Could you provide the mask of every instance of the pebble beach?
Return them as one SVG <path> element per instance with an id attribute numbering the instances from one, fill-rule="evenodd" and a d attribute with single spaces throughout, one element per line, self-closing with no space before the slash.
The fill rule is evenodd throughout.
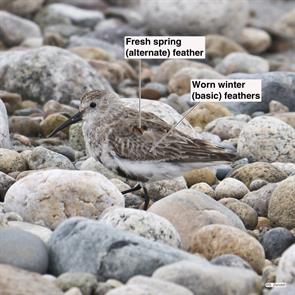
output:
<path id="1" fill-rule="evenodd" d="M 160 295 L 295 295 L 295 3 L 291 0 L 192 0 L 48 0 L 12 1 L 0 0 L 0 295 Z M 184 113 L 194 106 L 190 93 L 191 79 L 238 79 L 230 87 L 239 87 L 239 79 L 258 79 L 262 81 L 262 102 L 235 101 L 227 102 L 201 101 L 176 128 L 187 135 L 236 151 L 237 161 L 212 168 L 194 169 L 177 178 L 147 182 L 146 187 L 151 200 L 147 211 L 143 210 L 144 194 L 142 190 L 126 194 L 121 193 L 137 183 L 118 175 L 90 156 L 82 130 L 83 122 L 76 123 L 48 138 L 52 131 L 78 112 L 81 98 L 86 91 L 97 89 L 116 92 L 125 105 L 134 110 L 138 109 L 138 81 L 141 76 L 141 110 L 153 113 L 172 126 L 181 120 Z M 206 58 L 197 60 L 183 59 L 158 59 L 138 61 L 124 58 L 124 36 L 206 36 Z"/>

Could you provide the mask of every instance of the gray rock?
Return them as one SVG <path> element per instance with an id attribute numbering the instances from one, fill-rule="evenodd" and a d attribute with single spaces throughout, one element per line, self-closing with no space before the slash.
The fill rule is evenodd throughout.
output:
<path id="1" fill-rule="evenodd" d="M 15 181 L 15 179 L 6 174 L 2 172 L 0 172 L 0 199 L 2 202 L 7 191 L 10 187 Z"/>
<path id="2" fill-rule="evenodd" d="M 0 3 L 0 10 L 4 10 L 14 14 L 27 17 L 30 16 L 34 13 L 39 10 L 42 5 L 45 1 L 46 0 L 26 0 L 26 5 L 23 5 L 23 0 L 1 0 Z"/>
<path id="3" fill-rule="evenodd" d="M 295 245 L 293 245 L 287 249 L 283 254 L 279 261 L 279 263 L 277 271 L 276 282 L 284 282 L 288 284 L 294 284 L 295 282 Z"/>
<path id="4" fill-rule="evenodd" d="M 65 156 L 58 153 L 52 151 L 43 147 L 39 146 L 39 147 L 34 148 L 30 154 L 27 159 L 28 165 L 31 170 L 34 170 L 50 168 L 71 169 L 75 169 L 75 168 L 71 161 L 66 157 Z"/>
<path id="5" fill-rule="evenodd" d="M 252 293 L 257 294 L 260 288 L 260 277 L 253 271 L 245 269 L 237 269 L 233 267 L 210 265 L 204 266 L 186 261 L 182 261 L 157 269 L 154 273 L 152 277 L 181 285 L 191 290 L 196 295 L 218 294 L 223 295 L 231 294 L 248 295 Z"/>
<path id="6" fill-rule="evenodd" d="M 0 263 L 8 264 L 31 271 L 39 273 L 44 273 L 47 271 L 48 263 L 48 256 L 47 249 L 45 245 L 41 239 L 34 235 L 19 229 L 13 228 L 2 228 L 0 231 Z"/>
<path id="7" fill-rule="evenodd" d="M 168 35 L 177 35 L 181 34 L 188 35 L 206 35 L 212 33 L 219 33 L 234 38 L 238 38 L 241 31 L 245 24 L 248 17 L 248 2 L 243 0 L 241 1 L 232 2 L 225 0 L 214 2 L 198 0 L 192 1 L 194 2 L 183 0 L 169 0 L 163 1 L 159 0 L 149 1 L 138 0 L 139 4 L 135 8 L 145 16 L 146 22 L 149 29 L 156 33 L 164 32 Z"/>
<path id="8" fill-rule="evenodd" d="M 275 183 L 270 183 L 255 191 L 249 193 L 245 195 L 241 201 L 244 202 L 250 206 L 256 211 L 259 216 L 267 217 L 269 201 L 273 192 L 277 186 L 277 184 Z"/>
<path id="9" fill-rule="evenodd" d="M 192 255 L 165 245 L 161 243 L 151 241 L 146 239 L 114 228 L 101 222 L 79 218 L 70 218 L 61 224 L 54 232 L 49 243 L 50 263 L 50 268 L 53 274 L 58 275 L 65 272 L 88 272 L 96 275 L 98 280 L 105 280 L 109 278 L 113 278 L 125 282 L 132 277 L 140 274 L 150 276 L 157 269 L 162 266 L 181 260 L 190 260 L 199 264 L 203 267 L 209 263 L 206 260 L 198 256 Z"/>
<path id="10" fill-rule="evenodd" d="M 268 295 L 294 295 L 295 293 L 295 284 L 290 284 L 285 287 L 281 288 L 273 288 Z"/>
<path id="11" fill-rule="evenodd" d="M 14 15 L 8 12 L 4 11 L 0 11 L 0 40 L 4 42 L 5 45 L 10 46 L 14 46 L 18 45 L 27 39 L 32 38 L 41 38 L 41 33 L 40 29 L 37 24 L 33 22 Z"/>
<path id="12" fill-rule="evenodd" d="M 80 122 L 70 126 L 69 133 L 69 143 L 72 148 L 76 150 L 81 151 L 85 150 L 85 142 L 82 130 L 82 126 L 83 124 L 84 123 Z"/>
<path id="13" fill-rule="evenodd" d="M 26 222 L 39 223 L 53 229 L 60 223 L 67 218 L 73 216 L 83 216 L 91 218 L 97 218 L 107 208 L 114 206 L 124 206 L 124 197 L 112 183 L 101 174 L 89 171 L 57 170 L 49 170 L 34 172 L 22 178 L 13 185 L 10 188 L 6 194 L 4 206 L 7 213 L 11 211 L 19 213 Z"/>
<path id="14" fill-rule="evenodd" d="M 250 264 L 240 257 L 236 255 L 230 254 L 223 254 L 225 255 L 218 256 L 212 259 L 211 262 L 213 264 L 222 266 L 235 267 L 245 269 L 253 270 L 253 269 L 250 265 Z"/>
<path id="15" fill-rule="evenodd" d="M 169 221 L 162 217 L 157 215 L 150 212 L 128 208 L 115 208 L 109 210 L 103 214 L 100 220 L 105 223 L 111 225 L 116 228 L 130 232 L 154 241 L 159 241 L 176 248 L 181 248 L 181 243 L 180 236 L 174 227 Z"/>
<path id="16" fill-rule="evenodd" d="M 269 104 L 271 100 L 275 99 L 288 107 L 289 107 L 290 111 L 295 111 L 295 102 L 294 98 L 295 86 L 295 73 L 291 72 L 269 72 L 271 73 L 257 74 L 234 74 L 229 76 L 228 78 L 239 79 L 262 79 L 262 102 L 246 102 L 226 103 L 222 103 L 225 105 L 231 110 L 238 113 L 242 113 L 251 114 L 258 111 L 268 112 L 269 108 Z"/>
<path id="17" fill-rule="evenodd" d="M 293 174 L 294 176 L 295 172 L 295 163 L 287 163 L 275 162 L 271 164 L 280 170 L 284 172 L 288 175 L 292 175 Z"/>
<path id="18" fill-rule="evenodd" d="M 295 162 L 295 150 L 294 146 L 295 138 L 295 129 L 289 125 L 278 119 L 271 117 L 263 116 L 261 117 L 257 117 L 251 120 L 242 130 L 239 137 L 237 150 L 241 157 L 250 157 L 253 161 L 274 162 Z"/>
<path id="19" fill-rule="evenodd" d="M 251 74 L 260 73 L 265 73 L 269 71 L 269 66 L 268 62 L 264 59 L 260 57 L 252 55 L 245 53 L 235 52 L 228 55 L 217 65 L 216 70 L 222 74 L 227 75 L 234 73 L 247 73 Z"/>
<path id="20" fill-rule="evenodd" d="M 7 112 L 5 106 L 3 102 L 0 97 L 0 148 L 10 148 L 11 146 L 9 132 L 9 126 Z"/>
<path id="21" fill-rule="evenodd" d="M 71 52 L 55 47 L 45 46 L 40 48 L 23 51 L 18 51 L 8 52 L 0 54 L 0 78 L 2 82 L 3 88 L 9 91 L 14 91 L 21 94 L 24 99 L 31 99 L 43 103 L 53 98 L 58 101 L 64 102 L 68 102 L 73 99 L 79 99 L 87 89 L 110 89 L 109 83 L 103 81 L 96 71 L 90 67 L 86 61 Z"/>
<path id="22" fill-rule="evenodd" d="M 97 285 L 97 281 L 95 276 L 93 274 L 80 272 L 75 272 L 73 273 L 67 272 L 62 274 L 56 279 L 55 283 L 61 290 L 65 292 L 69 290 L 74 287 L 76 287 L 80 289 L 82 294 L 85 295 L 92 295 L 96 289 Z"/>

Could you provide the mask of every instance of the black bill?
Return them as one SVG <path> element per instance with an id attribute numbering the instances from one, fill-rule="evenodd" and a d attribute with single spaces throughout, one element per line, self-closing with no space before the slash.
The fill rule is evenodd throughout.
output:
<path id="1" fill-rule="evenodd" d="M 58 132 L 67 127 L 82 120 L 82 112 L 79 112 L 77 113 L 70 118 L 65 122 L 53 130 L 48 136 L 48 137 L 52 137 L 54 135 Z"/>

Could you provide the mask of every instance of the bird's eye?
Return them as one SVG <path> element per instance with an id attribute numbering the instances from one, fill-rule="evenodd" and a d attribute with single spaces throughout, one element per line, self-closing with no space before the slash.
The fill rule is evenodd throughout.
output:
<path id="1" fill-rule="evenodd" d="M 95 102 L 91 102 L 90 105 L 91 108 L 95 108 L 96 107 L 96 103 Z"/>

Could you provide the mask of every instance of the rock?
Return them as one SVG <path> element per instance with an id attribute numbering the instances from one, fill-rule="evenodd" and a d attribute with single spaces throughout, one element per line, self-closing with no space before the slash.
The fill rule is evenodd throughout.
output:
<path id="1" fill-rule="evenodd" d="M 220 35 L 207 35 L 206 38 L 206 57 L 210 59 L 219 58 L 223 58 L 229 54 L 235 52 L 245 52 L 245 51 L 239 44 L 232 40 L 224 36 Z"/>
<path id="2" fill-rule="evenodd" d="M 68 119 L 67 117 L 61 114 L 56 113 L 48 116 L 42 121 L 40 125 L 42 134 L 45 137 L 47 137 L 52 131 L 63 123 L 67 121 Z M 67 129 L 63 129 L 63 132 L 68 133 L 69 128 L 65 128 Z"/>
<path id="3" fill-rule="evenodd" d="M 287 112 L 285 113 L 278 113 L 274 114 L 274 117 L 279 119 L 286 123 L 294 128 L 295 128 L 295 112 Z"/>
<path id="4" fill-rule="evenodd" d="M 233 198 L 240 199 L 244 197 L 249 191 L 249 190 L 245 184 L 238 180 L 234 178 L 226 178 L 220 182 L 215 189 L 215 199 L 220 200 L 218 199 L 227 198 Z"/>
<path id="5" fill-rule="evenodd" d="M 87 10 L 78 8 L 74 6 L 62 3 L 57 3 L 55 4 L 51 4 L 47 6 L 39 13 L 45 15 L 46 19 L 45 22 L 47 25 L 52 24 L 57 24 L 53 21 L 57 18 L 61 18 L 64 22 L 70 21 L 69 22 L 75 25 L 86 27 L 94 28 L 96 24 L 104 18 L 103 14 L 99 11 L 95 10 Z M 44 26 L 44 20 L 42 23 L 42 17 L 40 14 L 37 18 Z"/>
<path id="6" fill-rule="evenodd" d="M 72 148 L 76 150 L 81 151 L 85 150 L 85 142 L 82 130 L 82 126 L 83 124 L 84 123 L 80 122 L 70 126 L 69 133 L 69 143 Z"/>
<path id="7" fill-rule="evenodd" d="M 4 206 L 6 212 L 14 211 L 18 213 L 23 217 L 25 221 L 35 223 L 41 223 L 50 228 L 53 229 L 66 218 L 73 216 L 83 216 L 91 218 L 97 218 L 107 208 L 114 206 L 124 206 L 124 198 L 113 184 L 101 174 L 88 171 L 54 170 L 47 170 L 29 174 L 12 185 L 6 194 Z"/>
<path id="8" fill-rule="evenodd" d="M 151 240 L 156 241 L 162 242 L 176 248 L 181 248 L 181 242 L 180 237 L 178 233 L 174 227 L 168 220 L 150 212 L 128 208 L 116 208 L 107 211 L 101 218 L 100 220 L 105 223 L 113 226 L 113 227 L 133 233 Z"/>
<path id="9" fill-rule="evenodd" d="M 9 131 L 9 127 L 8 118 L 5 106 L 3 102 L 0 97 L 0 148 L 10 148 L 11 145 L 10 140 Z"/>
<path id="10" fill-rule="evenodd" d="M 277 184 L 273 183 L 271 183 L 264 186 L 256 191 L 250 192 L 244 196 L 242 200 L 241 201 L 247 204 L 253 208 L 257 213 L 260 216 L 267 217 L 268 213 L 268 211 L 269 201 L 273 192 L 277 186 Z"/>
<path id="11" fill-rule="evenodd" d="M 93 274 L 80 272 L 75 272 L 73 273 L 67 272 L 62 274 L 57 278 L 55 282 L 58 287 L 63 291 L 65 292 L 69 290 L 74 287 L 76 287 L 80 289 L 82 294 L 85 295 L 89 295 L 93 294 L 96 289 L 97 285 L 97 281 L 95 276 Z"/>
<path id="12" fill-rule="evenodd" d="M 108 293 L 110 295 L 134 295 L 132 294 L 141 295 L 146 295 L 150 294 L 165 295 L 167 294 L 172 295 L 193 295 L 193 293 L 187 289 L 179 285 L 162 280 L 160 280 L 143 276 L 135 276 L 129 280 L 127 285 L 115 289 Z"/>
<path id="13" fill-rule="evenodd" d="M 10 132 L 12 133 L 16 133 L 21 134 L 26 136 L 35 137 L 39 136 L 40 132 L 40 128 L 39 119 L 23 116 L 13 116 L 9 118 Z"/>
<path id="14" fill-rule="evenodd" d="M 72 116 L 78 112 L 78 109 L 75 108 L 67 105 L 66 104 L 62 104 L 54 100 L 49 100 L 44 104 L 43 109 L 47 116 L 55 113 L 59 113 L 66 114 L 69 116 Z"/>
<path id="15" fill-rule="evenodd" d="M 262 116 L 252 119 L 242 130 L 239 137 L 238 146 L 238 152 L 241 157 L 250 157 L 256 161 L 275 162 L 275 161 L 282 162 L 295 162 L 295 150 L 292 145 L 295 139 L 295 130 L 289 125 L 273 117 Z"/>
<path id="16" fill-rule="evenodd" d="M 295 244 L 295 238 L 291 232 L 284 228 L 279 227 L 277 228 L 273 228 L 268 231 L 263 235 L 261 243 L 264 248 L 265 252 L 266 258 L 271 260 L 280 257 L 286 249 L 290 247 L 294 242 Z"/>
<path id="17" fill-rule="evenodd" d="M 29 168 L 29 169 L 34 170 L 51 168 L 68 169 L 75 169 L 75 168 L 71 161 L 66 157 L 65 156 L 58 153 L 52 151 L 43 147 L 39 146 L 39 147 L 34 148 L 30 154 L 27 160 Z"/>
<path id="18" fill-rule="evenodd" d="M 268 163 L 261 162 L 258 162 L 254 163 L 248 164 L 234 170 L 230 173 L 229 177 L 235 178 L 239 180 L 244 183 L 247 187 L 249 187 L 252 181 L 257 179 L 261 179 L 271 183 L 274 183 L 279 182 L 286 178 L 287 176 L 288 175 L 276 168 L 272 165 Z"/>
<path id="19" fill-rule="evenodd" d="M 147 2 L 143 1 L 138 1 L 138 7 L 134 7 L 144 15 L 148 29 L 155 33 L 165 32 L 168 35 L 177 35 L 181 34 L 186 35 L 205 35 L 215 33 L 219 33 L 227 36 L 231 38 L 237 38 L 245 24 L 248 17 L 248 2 L 243 0 L 233 4 L 226 0 L 221 2 L 214 3 L 206 2 L 206 4 L 199 0 L 189 4 L 184 0 L 179 1 L 169 0 L 164 3 L 160 1 L 151 1 Z M 226 15 L 226 20 L 223 16 Z"/>
<path id="20" fill-rule="evenodd" d="M 7 225 L 12 228 L 17 228 L 30 233 L 37 236 L 38 237 L 47 245 L 49 240 L 52 233 L 52 232 L 49 228 L 38 225 L 33 224 L 24 222 L 22 221 L 9 221 L 8 220 Z"/>
<path id="21" fill-rule="evenodd" d="M 95 295 L 104 295 L 108 293 L 109 291 L 119 287 L 123 286 L 123 284 L 116 280 L 110 279 L 105 282 L 99 282 L 97 287 L 95 291 Z"/>
<path id="22" fill-rule="evenodd" d="M 260 231 L 264 231 L 266 228 L 267 230 L 271 228 L 271 225 L 269 219 L 265 217 L 258 217 L 258 222 L 256 228 L 257 229 Z"/>
<path id="23" fill-rule="evenodd" d="M 294 20 L 295 13 L 295 9 L 292 9 L 292 10 L 283 15 L 274 25 L 275 29 L 282 32 L 291 38 L 293 38 L 295 37 Z"/>
<path id="24" fill-rule="evenodd" d="M 167 87 L 163 84 L 155 82 L 149 82 L 151 83 L 147 83 L 141 90 L 141 94 L 143 98 L 154 100 L 161 99 L 159 98 L 163 97 L 167 96 L 168 92 L 168 91 Z"/>
<path id="25" fill-rule="evenodd" d="M 47 271 L 48 263 L 48 255 L 46 247 L 42 240 L 34 235 L 19 229 L 13 228 L 0 228 L 0 246 L 1 250 L 0 255 L 0 263 L 8 264 L 34 272 L 40 273 L 44 273 Z M 2 284 L 1 287 L 2 290 Z"/>
<path id="26" fill-rule="evenodd" d="M 4 197 L 7 191 L 10 187 L 15 181 L 15 179 L 6 174 L 2 172 L 0 172 L 0 197 L 1 203 L 4 199 Z"/>
<path id="27" fill-rule="evenodd" d="M 289 108 L 280 102 L 275 100 L 271 100 L 269 104 L 269 112 L 272 113 L 282 113 L 289 112 Z"/>
<path id="28" fill-rule="evenodd" d="M 231 210 L 240 217 L 244 224 L 246 228 L 250 230 L 254 230 L 256 227 L 258 220 L 258 216 L 256 211 L 251 207 L 245 203 L 244 203 L 232 198 L 225 198 L 220 201 L 224 206 L 225 206 Z"/>
<path id="29" fill-rule="evenodd" d="M 173 76 L 169 81 L 168 87 L 170 91 L 170 93 L 175 93 L 179 95 L 182 95 L 190 92 L 191 86 L 191 80 L 194 79 L 220 79 L 224 78 L 224 76 L 219 74 L 219 73 L 211 69 L 203 68 L 199 69 L 193 68 L 186 67 L 188 68 L 183 68 L 180 70 L 175 74 Z"/>
<path id="30" fill-rule="evenodd" d="M 262 179 L 255 179 L 257 180 L 253 180 L 250 184 L 249 187 L 250 191 L 254 191 L 258 190 L 264 186 L 268 184 L 268 182 Z"/>
<path id="31" fill-rule="evenodd" d="M 287 163 L 275 162 L 273 163 L 272 164 L 272 165 L 282 171 L 288 175 L 294 174 L 295 172 L 295 163 Z"/>
<path id="32" fill-rule="evenodd" d="M 200 228 L 208 224 L 217 223 L 221 223 L 235 226 L 241 229 L 245 229 L 242 222 L 233 212 L 210 197 L 196 190 L 182 190 L 173 194 L 154 203 L 148 210 L 148 211 L 159 215 L 169 220 L 178 232 L 181 238 L 183 249 L 190 250 L 194 247 L 194 238 Z M 191 220 L 188 224 L 187 220 Z"/>
<path id="33" fill-rule="evenodd" d="M 174 59 L 169 60 L 166 60 L 160 64 L 158 68 L 157 67 L 153 78 L 153 82 L 156 82 L 164 84 L 168 84 L 168 83 L 173 76 L 182 69 L 185 68 L 204 69 L 209 69 L 211 68 L 207 65 L 203 63 L 192 61 L 181 59 Z"/>
<path id="34" fill-rule="evenodd" d="M 257 240 L 248 234 L 235 227 L 227 225 L 219 224 L 212 224 L 203 227 L 196 232 L 194 239 L 194 244 L 192 250 L 194 253 L 198 253 L 202 255 L 211 260 L 213 258 L 225 254 L 234 254 L 241 257 L 251 265 L 256 272 L 261 273 L 264 266 L 264 262 L 265 256 L 263 248 Z"/>
<path id="35" fill-rule="evenodd" d="M 73 99 L 79 99 L 86 90 L 99 89 L 111 89 L 106 81 L 102 81 L 101 77 L 90 67 L 86 61 L 69 51 L 54 47 L 49 46 L 45 46 L 36 49 L 32 49 L 24 51 L 13 51 L 0 54 L 0 77 L 4 89 L 8 91 L 14 91 L 21 94 L 24 99 L 31 99 L 40 103 L 44 103 L 53 98 L 58 101 L 66 103 Z"/>
<path id="36" fill-rule="evenodd" d="M 293 295 L 295 291 L 295 285 L 293 284 L 289 285 L 285 286 L 287 287 L 281 288 L 274 288 L 270 291 L 269 295 Z"/>
<path id="37" fill-rule="evenodd" d="M 217 65 L 216 70 L 220 73 L 224 75 L 228 75 L 234 73 L 247 73 L 251 74 L 258 73 L 265 73 L 269 71 L 269 66 L 268 62 L 264 59 L 260 57 L 252 55 L 245 53 L 235 52 L 228 55 Z"/>
<path id="38" fill-rule="evenodd" d="M 231 115 L 230 111 L 226 108 L 224 107 L 220 104 L 213 102 L 200 102 L 197 108 L 195 108 L 192 112 L 188 114 L 187 119 L 193 127 L 197 127 L 198 126 L 202 128 L 203 128 L 209 123 L 214 120 L 218 118 L 227 116 Z"/>
<path id="39" fill-rule="evenodd" d="M 41 295 L 39 294 L 46 295 L 61 295 L 64 293 L 52 282 L 51 282 L 37 273 L 33 272 L 26 271 L 18 268 L 13 267 L 9 265 L 1 264 L 0 267 L 0 278 L 1 294 L 20 294 Z"/>
<path id="40" fill-rule="evenodd" d="M 248 27 L 243 29 L 241 34 L 241 38 L 240 42 L 243 47 L 249 52 L 253 54 L 258 54 L 263 52 L 267 50 L 268 46 L 269 48 L 271 44 L 271 38 L 269 34 L 265 31 L 261 29 L 253 28 Z"/>
<path id="41" fill-rule="evenodd" d="M 210 132 L 217 135 L 223 140 L 240 137 L 239 136 L 239 135 L 244 126 L 251 120 L 251 117 L 247 115 L 238 115 L 234 116 L 231 116 L 218 118 L 212 121 L 208 124 L 206 125 L 205 130 L 205 131 Z"/>
<path id="42" fill-rule="evenodd" d="M 275 99 L 290 108 L 290 110 L 295 110 L 295 102 L 293 98 L 295 89 L 295 73 L 291 72 L 268 72 L 270 73 L 258 74 L 246 74 L 242 73 L 230 75 L 228 78 L 239 79 L 262 79 L 262 102 L 239 102 L 233 103 L 222 103 L 231 110 L 238 113 L 242 113 L 251 114 L 258 111 L 268 112 L 269 108 L 269 104 L 271 100 Z"/>
<path id="43" fill-rule="evenodd" d="M 27 164 L 24 158 L 18 153 L 16 151 L 5 149 L 0 148 L 0 171 L 4 172 L 5 173 L 9 173 L 18 171 L 22 171 L 26 170 L 27 166 Z"/>
<path id="44" fill-rule="evenodd" d="M 152 112 L 153 113 L 165 121 L 169 124 L 172 125 L 176 123 L 180 120 L 182 119 L 182 115 L 176 112 L 173 108 L 166 104 L 159 101 L 154 101 L 143 99 L 142 98 L 141 103 L 142 111 L 148 112 Z M 190 124 L 188 123 L 186 119 L 184 119 L 176 128 L 184 133 L 189 135 L 193 137 L 197 137 L 197 134 Z M 123 101 L 126 105 L 128 107 L 138 110 L 138 99 L 136 98 L 124 98 Z"/>
<path id="45" fill-rule="evenodd" d="M 294 271 L 294 262 L 295 258 L 294 257 L 295 249 L 295 245 L 291 245 L 284 253 L 279 261 L 276 278 L 276 282 L 284 282 L 288 284 L 294 284 L 295 280 Z"/>
<path id="46" fill-rule="evenodd" d="M 233 294 L 245 295 L 259 293 L 260 285 L 260 279 L 253 271 L 245 269 L 238 269 L 231 267 L 211 265 L 204 267 L 195 263 L 186 261 L 182 261 L 162 267 L 155 271 L 153 275 L 153 278 L 159 279 L 174 283 L 185 287 L 192 291 L 195 294 L 215 294 L 226 295 L 233 291 Z"/>
<path id="47" fill-rule="evenodd" d="M 225 255 L 218 256 L 212 259 L 211 262 L 213 264 L 222 266 L 235 267 L 243 269 L 246 269 L 253 270 L 249 263 L 240 257 L 236 255 L 228 254 L 223 254 Z"/>
<path id="48" fill-rule="evenodd" d="M 216 180 L 216 178 L 215 174 L 213 170 L 209 168 L 202 168 L 200 169 L 194 169 L 190 171 L 185 173 L 184 176 L 185 179 L 188 187 L 190 187 L 197 183 L 205 182 L 206 183 L 210 185 L 211 185 L 215 184 Z"/>
<path id="49" fill-rule="evenodd" d="M 209 263 L 204 259 L 173 248 L 157 242 L 151 241 L 127 232 L 121 231 L 103 223 L 82 218 L 70 218 L 64 222 L 54 231 L 49 244 L 51 270 L 53 274 L 58 275 L 65 272 L 86 272 L 95 274 L 98 280 L 104 280 L 111 278 L 125 282 L 130 278 L 139 274 L 150 276 L 155 270 L 164 265 L 186 259 L 201 264 L 203 267 Z"/>
<path id="50" fill-rule="evenodd" d="M 294 204 L 295 198 L 295 176 L 291 176 L 279 183 L 273 192 L 270 199 L 268 209 L 268 216 L 273 226 L 281 226 L 286 228 L 291 229 L 295 227 L 295 202 Z"/>
<path id="51" fill-rule="evenodd" d="M 6 91 L 0 90 L 0 98 L 4 103 L 7 110 L 8 114 L 12 114 L 21 106 L 22 102 L 22 98 L 19 94 L 15 93 L 8 92 Z"/>
<path id="52" fill-rule="evenodd" d="M 75 287 L 72 288 L 68 290 L 68 291 L 63 294 L 67 295 L 83 295 L 79 288 Z"/>
<path id="53" fill-rule="evenodd" d="M 25 39 L 32 38 L 41 38 L 41 33 L 40 28 L 33 22 L 23 18 L 14 15 L 8 12 L 4 11 L 0 11 L 0 32 L 1 36 L 0 40 L 3 41 L 6 46 L 15 46 L 21 44 Z"/>
<path id="54" fill-rule="evenodd" d="M 215 198 L 215 192 L 213 188 L 211 186 L 204 182 L 199 182 L 201 183 L 194 184 L 194 185 L 190 187 L 190 189 L 194 189 L 199 191 L 213 198 Z"/>
<path id="55" fill-rule="evenodd" d="M 105 50 L 101 48 L 89 47 L 75 47 L 70 49 L 70 51 L 74 53 L 87 60 L 93 60 L 110 61 L 112 60 L 112 56 Z"/>

